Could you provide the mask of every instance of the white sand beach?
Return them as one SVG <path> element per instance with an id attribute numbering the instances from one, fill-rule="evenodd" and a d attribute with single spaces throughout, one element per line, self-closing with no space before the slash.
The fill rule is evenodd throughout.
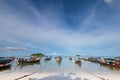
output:
<path id="1" fill-rule="evenodd" d="M 52 72 L 43 72 L 41 73 L 40 71 L 30 72 L 24 72 L 20 71 L 10 72 L 8 71 L 0 72 L 0 80 L 119 80 L 119 75 L 113 74 L 109 75 L 111 74 L 102 75 L 97 73 L 92 73 L 88 71 L 86 71 L 80 70 L 82 71 L 74 72 L 69 72 L 65 73 L 57 72 L 56 73 Z"/>
<path id="2" fill-rule="evenodd" d="M 30 75 L 23 78 L 17 80 L 103 80 L 91 74 L 86 72 L 74 73 L 43 73 L 37 72 L 35 73 Z M 11 73 L 0 73 L 1 80 L 14 80 L 23 76 L 30 74 L 30 73 L 25 72 L 27 73 L 17 72 L 13 72 Z"/>

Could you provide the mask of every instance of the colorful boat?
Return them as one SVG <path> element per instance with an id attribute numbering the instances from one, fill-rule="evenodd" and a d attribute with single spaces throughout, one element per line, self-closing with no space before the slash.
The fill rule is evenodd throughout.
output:
<path id="1" fill-rule="evenodd" d="M 55 57 L 55 58 L 57 62 L 61 62 L 62 58 L 60 55 L 59 57 Z"/>
<path id="2" fill-rule="evenodd" d="M 115 59 L 113 63 L 113 66 L 116 67 L 120 68 L 120 57 L 115 57 Z"/>
<path id="3" fill-rule="evenodd" d="M 81 60 L 75 60 L 76 65 L 77 64 L 81 64 Z"/>
<path id="4" fill-rule="evenodd" d="M 30 59 L 18 58 L 18 62 L 21 63 L 30 63 L 39 62 L 41 58 L 30 58 Z"/>
<path id="5" fill-rule="evenodd" d="M 0 57 L 0 71 L 2 69 L 9 68 L 10 68 L 10 67 L 12 63 L 12 61 L 4 57 Z"/>

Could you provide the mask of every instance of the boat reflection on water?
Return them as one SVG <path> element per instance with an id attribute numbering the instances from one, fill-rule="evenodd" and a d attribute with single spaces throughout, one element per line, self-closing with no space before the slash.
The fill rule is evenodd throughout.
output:
<path id="1" fill-rule="evenodd" d="M 11 67 L 7 67 L 3 69 L 0 69 L 0 72 L 3 72 L 11 69 Z"/>
<path id="2" fill-rule="evenodd" d="M 33 63 L 28 63 L 20 64 L 17 66 L 21 68 L 19 69 L 22 69 L 24 67 L 36 65 L 40 65 L 40 62 L 35 62 Z"/>
<path id="3" fill-rule="evenodd" d="M 56 57 L 55 56 L 56 61 L 59 67 L 61 65 L 62 57 L 60 56 Z"/>
<path id="4" fill-rule="evenodd" d="M 61 62 L 63 61 L 57 61 L 55 62 L 59 65 L 57 66 L 61 66 Z"/>
<path id="5" fill-rule="evenodd" d="M 75 60 L 75 64 L 79 66 L 80 68 L 82 65 L 82 64 L 81 60 Z"/>

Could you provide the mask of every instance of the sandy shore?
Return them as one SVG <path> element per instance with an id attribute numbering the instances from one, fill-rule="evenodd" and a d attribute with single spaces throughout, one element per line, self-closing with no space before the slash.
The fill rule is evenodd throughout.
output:
<path id="1" fill-rule="evenodd" d="M 4 72 L 0 73 L 0 76 L 1 80 L 118 80 L 116 79 L 108 79 L 108 77 L 103 76 L 105 77 L 103 77 L 99 75 L 84 71 L 80 72 L 76 72 L 75 74 L 75 72 L 65 73 L 53 73 L 49 72 L 45 73 L 42 73 L 38 71 L 34 72 L 30 72 L 32 73 L 24 72 L 6 72 L 8 73 Z"/>

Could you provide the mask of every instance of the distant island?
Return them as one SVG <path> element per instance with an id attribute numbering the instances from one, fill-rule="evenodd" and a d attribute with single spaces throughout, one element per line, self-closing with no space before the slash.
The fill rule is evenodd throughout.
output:
<path id="1" fill-rule="evenodd" d="M 35 53 L 30 55 L 32 57 L 41 57 L 46 56 L 42 53 Z"/>

